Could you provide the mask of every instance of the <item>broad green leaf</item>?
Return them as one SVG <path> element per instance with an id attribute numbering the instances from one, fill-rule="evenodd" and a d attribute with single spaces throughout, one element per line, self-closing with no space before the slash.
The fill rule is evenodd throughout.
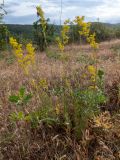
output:
<path id="1" fill-rule="evenodd" d="M 14 103 L 18 103 L 18 102 L 20 99 L 20 97 L 15 95 L 13 95 L 9 97 L 9 101 Z"/>

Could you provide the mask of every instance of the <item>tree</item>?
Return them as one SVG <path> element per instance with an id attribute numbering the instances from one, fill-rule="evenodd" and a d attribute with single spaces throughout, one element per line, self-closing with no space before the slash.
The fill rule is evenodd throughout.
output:
<path id="1" fill-rule="evenodd" d="M 111 39 L 115 38 L 115 32 L 114 27 L 113 29 L 111 25 L 110 27 L 110 25 L 98 22 L 94 23 L 92 23 L 91 30 L 91 32 L 95 32 L 96 34 L 97 41 L 99 42 L 107 40 L 111 40 Z"/>
<path id="2" fill-rule="evenodd" d="M 5 14 L 6 14 L 8 13 L 4 10 L 3 5 L 0 5 L 0 50 L 4 50 L 6 47 L 7 42 L 6 44 L 7 40 L 7 36 L 8 32 L 7 28 L 3 23 L 3 18 Z"/>
<path id="3" fill-rule="evenodd" d="M 2 24 L 3 16 L 4 14 L 2 12 L 3 10 L 1 5 L 0 7 L 0 24 Z"/>

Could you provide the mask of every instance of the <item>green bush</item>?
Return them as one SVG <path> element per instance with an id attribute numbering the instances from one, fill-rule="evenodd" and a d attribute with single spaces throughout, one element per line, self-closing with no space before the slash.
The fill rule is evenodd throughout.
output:
<path id="1" fill-rule="evenodd" d="M 1 24 L 0 27 L 0 50 L 5 50 L 7 46 L 8 40 L 8 31 L 6 26 Z"/>
<path id="2" fill-rule="evenodd" d="M 113 27 L 103 23 L 95 22 L 97 23 L 92 23 L 91 30 L 92 34 L 94 31 L 96 34 L 96 40 L 99 42 L 107 40 L 110 40 L 116 37 L 116 35 L 115 31 Z"/>

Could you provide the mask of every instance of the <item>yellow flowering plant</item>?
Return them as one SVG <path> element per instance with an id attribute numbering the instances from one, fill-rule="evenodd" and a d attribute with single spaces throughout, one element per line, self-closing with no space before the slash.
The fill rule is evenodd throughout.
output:
<path id="1" fill-rule="evenodd" d="M 86 128 L 88 124 L 89 119 L 91 119 L 94 115 L 98 115 L 99 111 L 99 105 L 105 103 L 106 99 L 103 93 L 100 89 L 96 89 L 97 87 L 96 79 L 97 75 L 97 68 L 93 65 L 89 65 L 87 69 L 90 75 L 90 80 L 92 84 L 89 88 L 85 85 L 81 86 L 79 75 L 78 73 L 74 73 L 68 77 L 61 77 L 52 86 L 52 82 L 49 82 L 45 79 L 39 79 L 41 80 L 33 79 L 30 81 L 34 94 L 33 94 L 36 98 L 36 102 L 39 102 L 38 106 L 41 106 L 33 113 L 28 115 L 32 123 L 35 122 L 39 124 L 42 120 L 48 123 L 55 122 L 59 124 L 63 124 L 66 125 L 74 131 L 78 137 L 81 135 Z M 17 42 L 17 40 L 12 37 L 10 39 L 10 43 L 13 48 L 16 57 L 18 62 L 27 75 L 29 72 L 29 66 L 35 62 L 35 53 L 34 48 L 31 43 L 28 43 L 25 48 L 25 53 L 22 46 L 22 45 Z M 98 46 L 95 40 L 95 34 L 90 34 L 90 23 L 84 22 L 84 17 L 77 16 L 74 21 L 74 23 L 80 26 L 79 35 L 84 36 L 94 50 L 98 49 Z M 59 49 L 63 52 L 66 44 L 67 44 L 69 39 L 68 35 L 70 28 L 69 23 L 71 22 L 67 19 L 62 27 L 62 28 L 60 37 L 57 37 L 57 41 Z M 46 42 L 46 21 L 44 17 L 44 13 L 40 6 L 37 9 L 37 13 L 40 18 L 39 23 L 41 24 L 42 32 L 43 32 L 42 37 L 43 35 Z M 96 125 L 101 125 L 99 119 L 93 121 L 96 121 Z M 17 102 L 15 95 L 11 99 Z M 101 80 L 103 72 L 100 72 Z M 85 79 L 86 77 L 85 73 L 84 75 Z M 22 99 L 24 100 L 24 95 Z M 60 80 L 63 79 L 65 80 Z"/>
<path id="2" fill-rule="evenodd" d="M 83 15 L 82 17 L 78 16 L 76 17 L 75 18 L 74 23 L 80 27 L 79 31 L 78 31 L 81 36 L 85 36 L 85 37 L 87 41 L 93 49 L 97 49 L 98 47 L 98 43 L 96 43 L 95 36 L 96 36 L 95 33 L 91 34 L 90 31 L 91 23 L 87 22 L 85 22 L 85 18 Z"/>
<path id="3" fill-rule="evenodd" d="M 87 40 L 89 44 L 90 42 L 90 46 L 94 49 L 98 49 L 99 45 L 98 47 L 98 42 L 97 44 L 95 38 L 96 34 L 94 33 L 88 36 L 90 37 L 87 37 Z"/>
<path id="4" fill-rule="evenodd" d="M 46 79 L 41 79 L 38 84 L 38 86 L 42 89 L 48 89 L 48 84 Z"/>
<path id="5" fill-rule="evenodd" d="M 31 43 L 29 43 L 26 45 L 26 49 L 27 53 L 25 55 L 23 50 L 22 48 L 22 44 L 19 44 L 16 39 L 15 39 L 12 37 L 10 37 L 9 42 L 10 40 L 10 45 L 11 45 L 14 51 L 14 53 L 16 57 L 19 64 L 25 73 L 28 74 L 29 72 L 29 66 L 35 63 L 35 53 L 34 48 Z"/>
<path id="6" fill-rule="evenodd" d="M 90 45 L 93 50 L 93 57 L 95 64 L 95 66 L 93 65 L 88 66 L 88 70 L 91 76 L 91 80 L 93 84 L 94 82 L 94 87 L 92 86 L 90 87 L 96 88 L 97 87 L 96 84 L 97 68 L 97 57 L 96 53 L 97 55 L 96 51 L 99 47 L 98 43 L 96 43 L 96 39 L 95 38 L 96 34 L 95 33 L 91 34 L 90 31 L 91 23 L 87 22 L 85 22 L 85 18 L 86 17 L 82 16 L 83 17 L 77 16 L 74 21 L 75 24 L 79 26 L 79 28 L 80 28 L 78 32 L 79 32 L 80 36 L 84 36 L 85 37 L 87 41 Z"/>
<path id="7" fill-rule="evenodd" d="M 80 35 L 87 36 L 85 37 L 89 36 L 90 29 L 90 25 L 92 24 L 84 22 L 85 17 L 83 15 L 82 17 L 78 16 L 76 17 L 75 18 L 74 23 L 77 24 L 80 28 L 80 30 L 78 31 Z"/>
<path id="8" fill-rule="evenodd" d="M 46 48 L 47 45 L 46 34 L 46 30 L 47 24 L 44 14 L 44 13 L 41 6 L 38 6 L 36 7 L 37 11 L 37 15 L 40 17 L 39 22 L 42 28 L 43 37 L 44 39 L 44 44 Z"/>
<path id="9" fill-rule="evenodd" d="M 59 48 L 61 52 L 63 52 L 65 48 L 65 46 L 68 42 L 69 38 L 68 35 L 70 27 L 68 24 L 70 23 L 69 19 L 65 21 L 63 26 L 62 27 L 61 33 L 60 37 L 57 37 L 56 40 Z"/>

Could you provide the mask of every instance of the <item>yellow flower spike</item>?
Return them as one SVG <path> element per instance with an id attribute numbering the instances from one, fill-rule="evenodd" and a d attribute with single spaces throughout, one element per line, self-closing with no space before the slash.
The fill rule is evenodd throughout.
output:
<path id="1" fill-rule="evenodd" d="M 48 89 L 48 85 L 46 79 L 43 79 L 39 81 L 39 87 L 43 88 L 44 89 Z"/>
<path id="2" fill-rule="evenodd" d="M 98 43 L 96 43 L 95 36 L 96 36 L 95 33 L 91 34 L 90 33 L 90 29 L 91 23 L 87 22 L 89 23 L 85 22 L 84 21 L 85 17 L 83 16 L 84 17 L 77 16 L 74 21 L 77 25 L 81 27 L 80 31 L 79 29 L 79 33 L 81 36 L 85 36 L 87 41 L 94 50 L 95 48 L 95 50 L 99 48 Z"/>
<path id="3" fill-rule="evenodd" d="M 35 64 L 35 55 L 34 48 L 31 43 L 28 43 L 26 46 L 27 53 L 25 56 L 22 49 L 22 44 L 20 44 L 12 37 L 11 36 L 9 40 L 12 47 L 13 47 L 14 53 L 16 57 L 18 62 L 22 69 L 23 69 L 24 73 L 28 75 L 29 73 L 29 66 L 33 64 L 34 62 Z"/>
<path id="4" fill-rule="evenodd" d="M 88 68 L 88 73 L 89 71 L 91 78 L 90 76 L 91 80 L 92 84 L 93 82 L 93 86 L 90 86 L 89 89 L 92 87 L 95 89 L 97 88 L 96 83 L 96 69 L 93 65 L 89 65 Z"/>
<path id="5" fill-rule="evenodd" d="M 88 68 L 89 73 L 92 75 L 96 75 L 96 69 L 93 65 L 89 65 Z"/>
<path id="6" fill-rule="evenodd" d="M 36 8 L 37 10 L 37 14 L 40 18 L 40 23 L 42 27 L 44 39 L 45 39 L 45 45 L 47 45 L 46 34 L 46 26 L 47 28 L 46 23 L 47 25 L 46 20 L 44 15 L 44 11 L 43 11 L 41 6 L 37 6 Z"/>
<path id="7" fill-rule="evenodd" d="M 56 41 L 61 52 L 63 52 L 66 44 L 68 43 L 69 38 L 67 34 L 68 34 L 70 27 L 68 24 L 70 23 L 70 20 L 66 20 L 64 23 L 64 25 L 62 27 L 61 33 L 61 37 L 57 37 L 56 40 Z"/>

